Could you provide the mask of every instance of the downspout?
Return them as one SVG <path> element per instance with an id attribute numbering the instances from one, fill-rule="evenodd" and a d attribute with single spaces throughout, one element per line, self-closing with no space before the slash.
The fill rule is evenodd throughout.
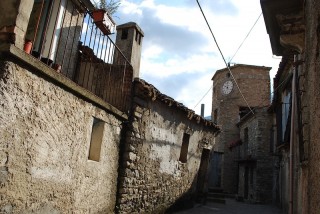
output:
<path id="1" fill-rule="evenodd" d="M 294 154 L 295 136 L 295 125 L 296 105 L 296 68 L 293 69 L 292 86 L 292 100 L 291 107 L 292 105 L 291 117 L 291 121 L 290 140 L 290 175 L 289 173 L 290 181 L 289 187 L 290 189 L 289 210 L 289 214 L 293 214 L 293 178 L 293 166 L 294 162 L 293 158 Z M 295 56 L 295 60 L 296 62 L 296 58 Z"/>

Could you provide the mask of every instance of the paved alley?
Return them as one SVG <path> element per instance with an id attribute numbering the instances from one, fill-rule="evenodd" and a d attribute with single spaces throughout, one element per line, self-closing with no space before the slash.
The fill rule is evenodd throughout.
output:
<path id="1" fill-rule="evenodd" d="M 280 209 L 276 207 L 271 205 L 267 205 L 251 204 L 243 202 L 239 202 L 233 199 L 226 199 L 226 204 L 208 202 L 208 203 L 204 205 L 202 204 L 195 204 L 194 208 L 177 212 L 174 213 L 177 214 L 206 214 L 210 213 L 219 214 L 280 214 L 282 213 Z"/>

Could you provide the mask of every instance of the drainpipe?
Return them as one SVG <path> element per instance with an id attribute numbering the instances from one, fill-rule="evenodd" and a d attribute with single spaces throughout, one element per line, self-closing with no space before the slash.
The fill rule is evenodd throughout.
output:
<path id="1" fill-rule="evenodd" d="M 294 161 L 293 158 L 294 154 L 295 136 L 295 125 L 296 105 L 296 80 L 295 82 L 296 76 L 296 68 L 293 69 L 292 86 L 292 102 L 291 107 L 292 105 L 291 116 L 291 122 L 290 141 L 290 173 L 289 178 L 290 176 L 290 182 L 289 186 L 290 190 L 289 209 L 289 214 L 293 214 L 293 185 L 294 181 L 293 172 L 293 165 Z M 295 60 L 296 62 L 296 58 L 295 56 Z"/>

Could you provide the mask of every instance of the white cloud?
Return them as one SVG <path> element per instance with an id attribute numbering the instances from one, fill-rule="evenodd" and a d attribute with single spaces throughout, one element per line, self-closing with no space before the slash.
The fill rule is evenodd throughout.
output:
<path id="1" fill-rule="evenodd" d="M 193 109 L 211 86 L 211 79 L 215 71 L 226 67 L 203 17 L 195 1 L 173 1 L 145 0 L 137 1 L 123 0 L 121 4 L 121 18 L 127 15 L 127 20 L 121 21 L 136 21 L 145 33 L 143 45 L 140 72 L 142 78 L 154 85 L 162 92 Z M 200 0 L 203 10 L 222 51 L 226 60 L 230 60 L 261 12 L 260 2 L 256 0 L 248 0 L 244 1 L 232 0 L 208 1 Z M 262 15 L 257 24 L 232 61 L 236 63 L 269 66 L 273 67 L 271 78 L 273 77 L 278 67 L 280 59 L 273 59 L 269 40 Z M 200 113 L 200 104 L 205 102 L 206 108 L 205 115 L 210 115 L 211 107 L 211 90 L 194 111 Z"/>
<path id="2" fill-rule="evenodd" d="M 142 10 L 140 9 L 138 4 L 132 3 L 128 1 L 124 0 L 125 1 L 121 1 L 121 5 L 120 9 L 123 14 L 137 15 L 141 16 L 142 14 Z"/>

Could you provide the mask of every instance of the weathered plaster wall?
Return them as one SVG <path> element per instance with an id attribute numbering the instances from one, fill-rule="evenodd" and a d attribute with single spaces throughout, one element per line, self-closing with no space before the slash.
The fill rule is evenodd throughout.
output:
<path id="1" fill-rule="evenodd" d="M 30 72 L 31 68 L 23 65 L 18 65 L 10 61 L 0 61 L 0 68 L 0 182 L 0 212 L 5 213 L 112 213 L 115 205 L 118 158 L 118 145 L 121 125 L 121 121 L 114 116 L 75 96 L 49 81 Z M 100 161 L 98 162 L 88 160 L 88 154 L 92 129 L 93 117 L 99 118 L 105 122 Z"/>
<path id="2" fill-rule="evenodd" d="M 191 198 L 191 193 L 195 193 L 196 183 L 201 157 L 202 147 L 210 148 L 213 144 L 215 127 L 205 127 L 202 123 L 197 123 L 197 121 L 188 119 L 186 113 L 177 107 L 175 101 L 170 106 L 154 96 L 154 101 L 150 97 L 144 98 L 139 94 L 135 94 L 132 116 L 127 132 L 125 144 L 125 151 L 122 164 L 123 170 L 120 174 L 120 185 L 118 203 L 120 213 L 162 213 L 171 205 L 180 198 Z M 179 161 L 183 135 L 185 133 L 190 134 L 187 162 L 183 163 Z"/>

